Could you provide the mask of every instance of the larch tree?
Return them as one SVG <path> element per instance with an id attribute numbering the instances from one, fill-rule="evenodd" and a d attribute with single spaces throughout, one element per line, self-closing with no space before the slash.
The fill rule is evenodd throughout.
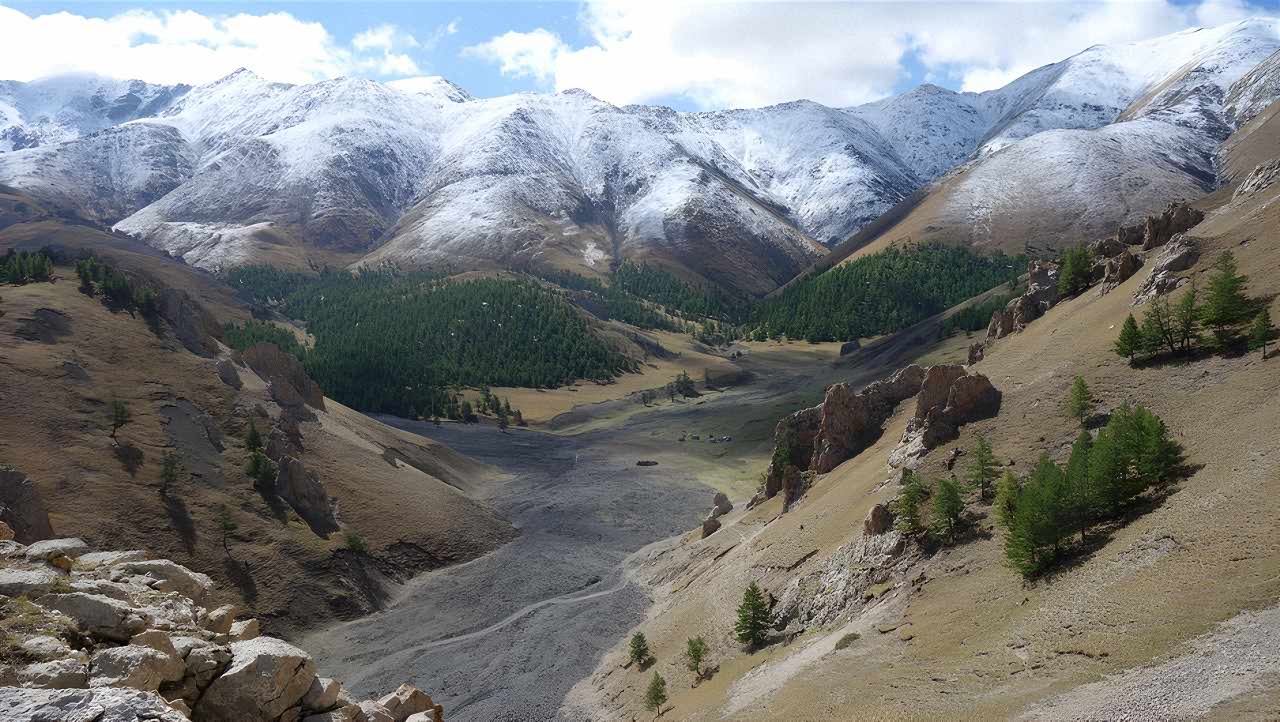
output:
<path id="1" fill-rule="evenodd" d="M 662 706 L 666 704 L 668 700 L 665 680 L 659 673 L 655 671 L 646 690 L 644 701 L 645 707 L 647 710 L 655 713 L 655 720 L 662 715 Z"/>
<path id="2" fill-rule="evenodd" d="M 771 625 L 771 611 L 762 591 L 753 580 L 744 591 L 743 599 L 737 610 L 737 619 L 734 629 L 737 640 L 752 650 L 759 648 L 767 641 L 768 630 Z"/>
<path id="3" fill-rule="evenodd" d="M 979 434 L 967 474 L 967 480 L 971 486 L 979 490 L 981 498 L 985 500 L 990 497 L 992 486 L 998 476 L 995 464 L 992 448 L 984 435 Z"/>
<path id="4" fill-rule="evenodd" d="M 1263 308 L 1255 317 L 1250 334 L 1250 342 L 1252 347 L 1261 349 L 1263 359 L 1267 358 L 1267 344 L 1277 336 L 1277 329 L 1273 326 L 1268 308 Z"/>
<path id="5" fill-rule="evenodd" d="M 1207 285 L 1205 301 L 1201 309 L 1201 317 L 1204 323 L 1212 328 L 1220 343 L 1224 342 L 1232 327 L 1244 321 L 1249 307 L 1249 301 L 1245 293 L 1247 285 L 1247 277 L 1239 273 L 1237 263 L 1231 251 L 1227 250 L 1222 253 L 1215 262 Z"/>
<path id="6" fill-rule="evenodd" d="M 938 481 L 937 486 L 933 499 L 933 512 L 931 522 L 931 532 L 940 540 L 947 544 L 953 543 L 960 525 L 964 504 L 960 494 L 959 486 L 956 481 L 948 477 L 944 477 Z"/>
<path id="7" fill-rule="evenodd" d="M 629 662 L 635 664 L 641 668 L 648 664 L 652 657 L 645 635 L 641 632 L 637 632 L 630 638 L 628 657 Z"/>
<path id="8" fill-rule="evenodd" d="M 1122 326 L 1121 332 L 1114 345 L 1114 349 L 1119 356 L 1128 359 L 1130 366 L 1134 363 L 1138 354 L 1144 350 L 1143 336 L 1132 313 L 1130 313 L 1126 318 Z"/>
<path id="9" fill-rule="evenodd" d="M 1092 412 L 1095 403 L 1086 381 L 1082 376 L 1076 375 L 1069 394 L 1067 408 L 1068 414 L 1082 426 Z"/>

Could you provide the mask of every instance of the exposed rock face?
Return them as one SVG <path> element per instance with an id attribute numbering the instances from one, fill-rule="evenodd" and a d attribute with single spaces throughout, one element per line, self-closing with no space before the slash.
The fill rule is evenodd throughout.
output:
<path id="1" fill-rule="evenodd" d="M 701 532 L 701 538 L 705 539 L 706 538 L 713 534 L 721 528 L 721 522 L 716 518 L 709 518 L 703 521 Z"/>
<path id="2" fill-rule="evenodd" d="M 712 516 L 717 517 L 722 516 L 728 513 L 732 510 L 733 506 L 728 497 L 722 492 L 717 492 L 713 498 L 713 507 Z"/>
<path id="3" fill-rule="evenodd" d="M 1108 293 L 1128 279 L 1141 268 L 1142 260 L 1125 248 L 1121 253 L 1105 262 L 1101 290 L 1103 294 Z"/>
<path id="4" fill-rule="evenodd" d="M 1142 304 L 1160 295 L 1169 293 L 1187 281 L 1178 277 L 1177 273 L 1188 269 L 1199 259 L 1199 244 L 1195 238 L 1183 234 L 1178 236 L 1161 250 L 1152 261 L 1149 275 L 1135 291 L 1134 304 Z"/>
<path id="5" fill-rule="evenodd" d="M 273 399 L 288 411 L 299 413 L 301 420 L 314 416 L 300 407 L 304 404 L 318 410 L 325 410 L 322 390 L 306 373 L 300 361 L 292 355 L 282 351 L 273 344 L 261 343 L 246 349 L 242 355 L 244 362 L 270 384 Z"/>
<path id="6" fill-rule="evenodd" d="M 798 463 L 808 464 L 813 451 L 814 441 L 819 431 L 822 417 L 822 405 L 796 411 L 785 417 L 776 425 L 774 434 L 775 450 L 773 460 L 766 474 L 764 498 L 772 498 L 782 490 L 783 476 L 786 466 Z"/>
<path id="7" fill-rule="evenodd" d="M 969 365 L 971 366 L 984 359 L 985 354 L 985 345 L 981 342 L 975 342 L 969 346 L 967 360 Z"/>
<path id="8" fill-rule="evenodd" d="M 856 339 L 843 343 L 840 348 L 839 353 L 840 356 L 845 356 L 857 351 L 861 348 L 859 340 Z"/>
<path id="9" fill-rule="evenodd" d="M 54 536 L 44 503 L 33 481 L 11 466 L 0 466 L 0 519 L 13 530 L 15 540 L 20 543 L 27 544 Z"/>
<path id="10" fill-rule="evenodd" d="M 339 527 L 333 511 L 333 504 L 326 490 L 316 476 L 307 471 L 302 462 L 295 457 L 289 456 L 280 460 L 275 485 L 275 492 L 288 503 L 318 536 L 325 538 L 330 534 L 337 531 Z"/>
<path id="11" fill-rule="evenodd" d="M 886 533 L 892 527 L 893 519 L 886 504 L 878 503 L 869 510 L 864 522 L 863 534 L 867 536 L 874 536 Z"/>
<path id="12" fill-rule="evenodd" d="M 1175 234 L 1186 231 L 1201 222 L 1204 217 L 1203 212 L 1185 203 L 1170 203 L 1164 211 L 1157 215 L 1147 217 L 1144 228 L 1144 233 L 1142 249 L 1147 250 L 1162 246 L 1169 242 Z"/>
<path id="13" fill-rule="evenodd" d="M 165 288 L 157 295 L 157 304 L 160 314 L 169 324 L 178 340 L 191 352 L 201 356 L 210 357 L 217 355 L 219 350 L 217 340 L 222 339 L 222 328 L 214 316 L 187 294 L 183 289 Z"/>
<path id="14" fill-rule="evenodd" d="M 43 617 L 32 628 L 65 632 L 14 632 L 9 639 L 25 658 L 16 666 L 0 659 L 0 719 L 30 722 L 122 722 L 195 720 L 249 722 L 370 722 L 368 717 L 334 680 L 318 679 L 310 655 L 282 640 L 258 636 L 257 619 L 233 622 L 237 609 L 229 604 L 207 613 L 201 605 L 211 591 L 208 578 L 168 560 L 145 560 L 145 552 L 87 552 L 81 540 L 52 540 L 28 547 L 8 540 L 0 557 L 0 594 L 35 596 L 32 614 Z M 362 703 L 395 722 L 411 719 L 443 720 L 443 709 L 415 687 L 406 685 L 379 701 Z M 45 594 L 47 581 L 55 590 L 66 584 L 76 591 L 63 594 Z"/>
<path id="15" fill-rule="evenodd" d="M 1280 180 L 1280 157 L 1258 165 L 1250 172 L 1233 193 L 1233 200 L 1247 196 L 1262 190 Z"/>
<path id="16" fill-rule="evenodd" d="M 1005 308 L 994 312 L 988 328 L 987 339 L 997 339 L 1022 330 L 1031 322 L 1043 315 L 1048 309 L 1057 304 L 1060 299 L 1058 288 L 1059 270 L 1058 264 L 1045 261 L 1030 261 L 1028 268 L 1029 280 L 1027 290 L 1020 296 L 1010 301 Z"/>
<path id="17" fill-rule="evenodd" d="M 905 553 L 908 547 L 900 533 L 891 529 L 879 535 L 862 535 L 840 547 L 818 568 L 793 580 L 784 590 L 777 606 L 779 617 L 789 624 L 805 628 L 825 625 L 840 619 L 849 610 L 865 604 L 869 588 L 901 575 L 914 560 L 914 555 Z"/>
<path id="18" fill-rule="evenodd" d="M 215 366 L 220 379 L 223 383 L 232 388 L 239 390 L 243 385 L 234 363 L 228 359 L 220 359 Z"/>
<path id="19" fill-rule="evenodd" d="M 983 374 L 967 374 L 962 365 L 939 365 L 930 368 L 918 397 L 916 411 L 897 447 L 890 455 L 889 463 L 892 468 L 912 467 L 916 461 L 931 449 L 956 437 L 962 424 L 993 416 L 998 412 L 1002 395 Z"/>

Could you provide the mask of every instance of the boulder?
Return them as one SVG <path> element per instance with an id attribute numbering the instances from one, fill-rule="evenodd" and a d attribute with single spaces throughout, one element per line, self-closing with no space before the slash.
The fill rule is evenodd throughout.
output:
<path id="1" fill-rule="evenodd" d="M 701 538 L 705 539 L 717 531 L 721 528 L 721 522 L 715 518 L 707 518 L 702 525 L 702 534 Z"/>
<path id="2" fill-rule="evenodd" d="M 1059 268 L 1056 263 L 1044 261 L 1031 261 L 1028 267 L 1028 288 L 1022 295 L 1010 301 L 1005 308 L 994 311 L 987 333 L 988 339 L 997 339 L 1022 330 L 1031 322 L 1043 315 L 1048 309 L 1057 304 L 1060 299 L 1058 288 Z"/>
<path id="3" fill-rule="evenodd" d="M 396 722 L 404 722 L 409 716 L 433 709 L 434 703 L 429 696 L 414 686 L 406 683 L 399 686 L 396 691 L 380 699 L 378 703 L 386 709 Z"/>
<path id="4" fill-rule="evenodd" d="M 14 533 L 14 540 L 23 544 L 30 544 L 36 541 L 53 537 L 53 531 L 41 496 L 33 481 L 13 467 L 0 465 L 0 518 Z"/>
<path id="5" fill-rule="evenodd" d="M 49 594 L 36 599 L 37 604 L 62 613 L 74 620 L 81 631 L 99 638 L 124 642 L 147 627 L 150 618 L 143 613 L 136 611 L 127 603 L 101 595 L 78 592 L 64 594 Z"/>
<path id="6" fill-rule="evenodd" d="M 11 528 L 7 522 L 0 521 L 0 541 L 12 541 L 15 539 L 16 535 L 12 528 Z"/>
<path id="7" fill-rule="evenodd" d="M 857 351 L 861 348 L 859 340 L 856 339 L 849 341 L 842 344 L 839 350 L 839 356 L 845 356 Z"/>
<path id="8" fill-rule="evenodd" d="M 174 653 L 162 652 L 148 646 L 131 644 L 126 646 L 103 649 L 94 654 L 90 663 L 90 687 L 126 687 L 143 690 L 158 690 L 162 683 L 182 681 L 185 671 L 184 661 Z"/>
<path id="9" fill-rule="evenodd" d="M 211 682 L 221 674 L 231 661 L 232 655 L 229 647 L 209 644 L 192 649 L 185 655 L 184 663 L 185 667 L 184 682 L 185 692 L 182 696 L 192 702 L 198 699 Z"/>
<path id="10" fill-rule="evenodd" d="M 53 570 L 47 568 L 21 569 L 6 568 L 0 569 L 0 595 L 12 597 L 25 596 L 37 597 L 50 591 L 62 576 Z"/>
<path id="11" fill-rule="evenodd" d="M 412 715 L 405 720 L 405 722 L 443 722 L 444 719 L 442 706 L 437 704 L 429 711 L 422 712 Z M 705 673 L 711 670 L 704 670 Z"/>
<path id="12" fill-rule="evenodd" d="M 344 705 L 333 710 L 303 717 L 302 722 L 368 722 L 363 710 L 359 705 L 353 704 Z"/>
<path id="13" fill-rule="evenodd" d="M 377 702 L 371 701 L 363 701 L 358 704 L 364 715 L 366 722 L 397 722 L 387 709 Z"/>
<path id="14" fill-rule="evenodd" d="M 772 461 L 766 472 L 764 491 L 765 498 L 771 498 L 782 490 L 783 474 L 787 465 L 799 463 L 808 466 L 813 452 L 814 441 L 820 431 L 823 409 L 820 405 L 795 412 L 785 417 L 775 426 L 774 435 L 775 450 Z"/>
<path id="15" fill-rule="evenodd" d="M 128 573 L 150 576 L 161 581 L 152 587 L 160 591 L 172 591 L 183 595 L 198 604 L 202 604 L 212 585 L 212 580 L 207 575 L 193 571 L 175 562 L 165 559 L 134 561 L 118 565 Z"/>
<path id="16" fill-rule="evenodd" d="M 4 722 L 139 722 L 144 719 L 150 722 L 188 722 L 187 718 L 170 707 L 164 699 L 155 693 L 125 688 L 106 688 L 67 690 L 40 690 L 0 687 L 0 710 L 4 710 Z"/>
<path id="17" fill-rule="evenodd" d="M 147 559 L 147 553 L 142 550 L 129 550 L 125 551 L 93 552 L 86 553 L 76 558 L 75 569 L 81 571 L 91 571 L 101 568 L 105 568 L 128 562 L 143 561 Z"/>
<path id="18" fill-rule="evenodd" d="M 21 647 L 25 653 L 41 661 L 47 661 L 75 656 L 76 654 L 64 640 L 51 636 L 41 635 L 22 640 Z"/>
<path id="19" fill-rule="evenodd" d="M 873 536 L 882 534 L 890 530 L 893 522 L 892 515 L 889 511 L 887 505 L 880 503 L 876 503 L 869 511 L 864 521 L 864 525 L 863 534 L 869 536 Z"/>
<path id="20" fill-rule="evenodd" d="M 260 626 L 257 619 L 248 619 L 235 622 L 230 630 L 229 635 L 232 641 L 245 641 L 256 638 L 260 636 Z"/>
<path id="21" fill-rule="evenodd" d="M 87 552 L 88 546 L 83 540 L 76 538 L 66 538 L 64 539 L 49 539 L 36 542 L 28 546 L 25 553 L 26 558 L 30 561 L 37 562 L 55 563 L 61 559 L 73 560 Z"/>
<path id="22" fill-rule="evenodd" d="M 87 686 L 88 676 L 85 664 L 77 660 L 67 658 L 26 665 L 18 674 L 21 686 L 42 689 L 82 689 Z"/>
<path id="23" fill-rule="evenodd" d="M 293 456 L 280 459 L 275 486 L 276 493 L 287 502 L 318 536 L 324 538 L 340 529 L 334 515 L 332 502 L 325 488 L 314 474 L 308 472 L 302 462 Z"/>
<path id="24" fill-rule="evenodd" d="M 943 413 L 958 424 L 966 423 L 993 416 L 999 411 L 1002 395 L 985 375 L 976 373 L 957 378 L 951 385 Z"/>
<path id="25" fill-rule="evenodd" d="M 971 366 L 984 359 L 985 345 L 981 342 L 975 342 L 969 346 L 967 359 L 967 363 Z"/>
<path id="26" fill-rule="evenodd" d="M 1102 280 L 1101 293 L 1106 294 L 1128 279 L 1141 268 L 1142 262 L 1137 256 L 1125 249 L 1119 255 L 1106 261 Z"/>
<path id="27" fill-rule="evenodd" d="M 229 634 L 235 622 L 235 618 L 239 613 L 239 609 L 236 605 L 228 604 L 219 607 L 213 610 L 204 618 L 203 625 L 205 629 L 215 634 L 222 635 Z"/>
<path id="28" fill-rule="evenodd" d="M 341 684 L 331 678 L 321 677 L 316 677 L 308 691 L 302 699 L 302 705 L 305 709 L 319 711 L 326 711 L 335 707 L 338 703 L 340 693 L 342 689 Z"/>
<path id="29" fill-rule="evenodd" d="M 1135 291 L 1134 304 L 1142 304 L 1158 296 L 1170 292 L 1187 281 L 1178 277 L 1177 273 L 1188 269 L 1199 259 L 1199 244 L 1196 239 L 1185 234 L 1178 236 L 1163 248 L 1152 260 L 1151 269 L 1148 275 Z"/>
<path id="30" fill-rule="evenodd" d="M 713 498 L 713 509 L 711 515 L 712 518 L 717 518 L 726 514 L 732 511 L 733 506 L 727 496 L 722 492 L 717 492 Z"/>
<path id="31" fill-rule="evenodd" d="M 216 364 L 216 371 L 221 381 L 228 386 L 234 389 L 238 390 L 242 388 L 243 384 L 234 363 L 228 359 L 220 359 Z"/>
<path id="32" fill-rule="evenodd" d="M 316 675 L 314 663 L 306 652 L 276 638 L 261 637 L 231 644 L 231 662 L 224 672 L 212 682 L 193 708 L 194 718 L 198 722 L 245 722 L 274 720 L 299 703 L 309 690 Z"/>

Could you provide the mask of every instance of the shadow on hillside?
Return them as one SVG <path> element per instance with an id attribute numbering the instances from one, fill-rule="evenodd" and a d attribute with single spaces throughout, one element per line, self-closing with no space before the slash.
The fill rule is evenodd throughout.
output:
<path id="1" fill-rule="evenodd" d="M 166 491 L 161 491 L 161 498 L 167 514 L 175 531 L 177 532 L 186 552 L 191 554 L 194 550 L 197 534 L 194 522 L 183 500 L 175 495 Z"/>
<path id="2" fill-rule="evenodd" d="M 246 603 L 252 604 L 256 601 L 258 594 L 256 583 L 252 576 L 247 562 L 242 562 L 229 558 L 224 558 L 223 565 L 224 571 L 232 582 L 236 586 Z"/>
<path id="3" fill-rule="evenodd" d="M 143 450 L 127 442 L 122 443 L 117 443 L 114 447 L 113 452 L 117 459 L 125 470 L 129 473 L 131 477 L 136 477 L 136 473 L 146 459 Z"/>

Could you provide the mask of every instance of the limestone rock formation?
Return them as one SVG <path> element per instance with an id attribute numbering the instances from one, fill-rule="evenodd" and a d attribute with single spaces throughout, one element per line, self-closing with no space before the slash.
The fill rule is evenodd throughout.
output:
<path id="1" fill-rule="evenodd" d="M 1262 190 L 1280 180 L 1280 158 L 1276 158 L 1256 166 L 1237 187 L 1233 194 L 1233 200 L 1247 196 Z"/>
<path id="2" fill-rule="evenodd" d="M 1148 216 L 1145 223 L 1142 250 L 1150 250 L 1164 245 L 1172 239 L 1174 235 L 1186 231 L 1201 222 L 1205 216 L 1203 212 L 1185 203 L 1170 203 L 1162 213 L 1152 216 Z"/>
<path id="3" fill-rule="evenodd" d="M 53 536 L 53 531 L 42 499 L 33 481 L 12 466 L 0 466 L 0 518 L 14 533 L 14 538 L 18 543 L 27 544 Z"/>
<path id="4" fill-rule="evenodd" d="M 1105 261 L 1101 290 L 1103 294 L 1110 292 L 1137 272 L 1142 267 L 1142 260 L 1126 248 L 1116 256 Z"/>
<path id="5" fill-rule="evenodd" d="M 208 357 L 216 356 L 219 351 L 217 341 L 222 338 L 222 327 L 214 316 L 195 300 L 184 290 L 172 288 L 163 288 L 157 296 L 157 305 L 160 314 L 168 323 L 176 336 L 186 349 L 198 355 Z"/>
<path id="6" fill-rule="evenodd" d="M 984 359 L 985 354 L 985 345 L 981 342 L 976 342 L 971 344 L 968 350 L 967 360 L 967 364 L 971 366 Z"/>
<path id="7" fill-rule="evenodd" d="M 222 359 L 217 362 L 215 367 L 221 381 L 228 386 L 234 389 L 238 390 L 242 388 L 243 384 L 238 372 L 234 363 L 228 359 Z"/>
<path id="8" fill-rule="evenodd" d="M 212 592 L 208 578 L 166 559 L 146 560 L 144 552 L 89 552 L 81 540 L 51 540 L 28 547 L 6 540 L 0 560 L 0 594 L 33 601 L 22 614 L 39 621 L 17 628 L 5 641 L 14 652 L 0 659 L 0 718 L 22 722 L 84 721 L 116 722 L 200 720 L 210 722 L 273 722 L 308 720 L 315 722 L 368 722 L 372 719 L 443 721 L 443 709 L 415 687 L 404 685 L 380 700 L 356 704 L 336 681 L 316 677 L 314 662 L 306 652 L 279 639 L 259 636 L 257 619 L 234 621 L 238 610 L 229 604 L 210 611 L 203 605 Z"/>
<path id="9" fill-rule="evenodd" d="M 957 437 L 960 425 L 993 416 L 999 411 L 1001 394 L 982 373 L 968 374 L 963 366 L 952 364 L 931 367 L 921 387 L 915 412 L 898 445 L 890 455 L 889 461 L 891 468 L 912 467 L 916 461 L 930 450 Z"/>
<path id="10" fill-rule="evenodd" d="M 261 343 L 250 347 L 242 353 L 243 361 L 269 384 L 273 399 L 299 420 L 309 420 L 315 415 L 301 407 L 306 406 L 320 410 L 325 410 L 323 393 L 319 386 L 308 376 L 300 361 L 292 355 L 282 351 L 273 344 Z"/>
<path id="11" fill-rule="evenodd" d="M 1199 244 L 1195 238 L 1181 234 L 1162 249 L 1153 259 L 1150 272 L 1134 293 L 1134 305 L 1142 304 L 1160 295 L 1171 292 L 1187 281 L 1175 275 L 1191 267 L 1199 258 Z"/>
<path id="12" fill-rule="evenodd" d="M 275 492 L 290 505 L 317 535 L 323 538 L 338 530 L 339 526 L 333 511 L 333 503 L 325 488 L 314 474 L 307 471 L 303 463 L 296 457 L 288 456 L 279 460 L 277 477 L 275 483 Z"/>
<path id="13" fill-rule="evenodd" d="M 1029 264 L 1028 269 L 1029 280 L 1027 290 L 1020 296 L 1010 301 L 1005 308 L 995 311 L 989 324 L 987 334 L 987 339 L 998 339 L 1013 333 L 1022 331 L 1028 324 L 1041 316 L 1050 308 L 1058 303 L 1060 296 L 1058 288 L 1059 266 L 1054 262 L 1032 260 Z"/>
<path id="14" fill-rule="evenodd" d="M 708 518 L 702 523 L 701 534 L 701 538 L 705 539 L 706 538 L 713 534 L 721 528 L 721 522 L 715 518 Z"/>
<path id="15" fill-rule="evenodd" d="M 869 511 L 864 521 L 863 533 L 867 536 L 874 536 L 886 533 L 892 526 L 893 520 L 892 515 L 884 503 L 876 503 Z"/>

